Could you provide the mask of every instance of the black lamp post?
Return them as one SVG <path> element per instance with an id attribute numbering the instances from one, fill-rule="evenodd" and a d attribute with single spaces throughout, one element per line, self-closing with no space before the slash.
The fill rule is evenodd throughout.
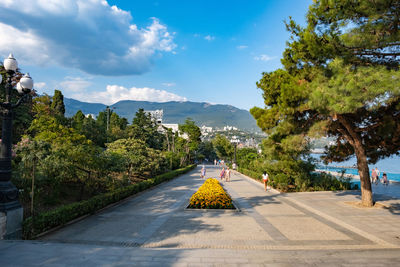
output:
<path id="1" fill-rule="evenodd" d="M 12 171 L 11 161 L 12 159 L 12 122 L 14 110 L 16 108 L 22 103 L 33 87 L 33 81 L 29 74 L 25 74 L 16 85 L 17 92 L 23 95 L 15 104 L 11 101 L 13 90 L 13 79 L 17 73 L 18 64 L 12 54 L 4 60 L 5 78 L 3 82 L 5 89 L 5 102 L 0 102 L 2 120 L 2 134 L 0 158 L 0 211 L 6 215 L 6 225 L 5 233 L 2 233 L 0 228 L 0 238 L 13 238 L 18 236 L 18 231 L 20 231 L 22 218 L 22 207 L 18 200 L 18 189 L 11 183 Z M 0 74 L 0 85 L 2 82 L 2 77 Z"/>

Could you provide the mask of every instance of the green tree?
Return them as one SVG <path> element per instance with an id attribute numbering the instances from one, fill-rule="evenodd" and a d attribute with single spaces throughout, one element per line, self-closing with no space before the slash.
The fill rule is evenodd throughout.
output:
<path id="1" fill-rule="evenodd" d="M 263 92 L 266 108 L 254 108 L 250 111 L 262 129 L 271 134 L 269 140 L 282 150 L 291 150 L 298 155 L 307 150 L 308 143 L 305 136 L 322 135 L 327 134 L 336 138 L 336 144 L 327 149 L 326 161 L 343 161 L 355 154 L 361 182 L 362 202 L 363 206 L 373 206 L 373 201 L 369 173 L 368 164 L 398 152 L 400 145 L 400 104 L 400 75 L 397 70 L 399 53 L 399 20 L 400 6 L 397 2 L 385 0 L 377 1 L 368 0 L 364 1 L 341 0 L 337 1 L 320 0 L 311 5 L 307 17 L 307 26 L 303 29 L 292 20 L 286 25 L 291 33 L 291 39 L 282 59 L 285 69 L 269 73 L 263 73 L 263 77 L 257 85 Z"/>
<path id="2" fill-rule="evenodd" d="M 214 148 L 213 143 L 209 141 L 204 141 L 200 143 L 198 149 L 198 154 L 202 155 L 204 158 L 212 162 L 213 161 L 217 158 L 216 152 Z"/>
<path id="3" fill-rule="evenodd" d="M 185 120 L 185 124 L 179 125 L 179 129 L 180 133 L 184 136 L 184 138 L 180 140 L 184 147 L 185 153 L 181 164 L 181 166 L 183 162 L 191 162 L 193 158 L 193 154 L 198 150 L 199 145 L 201 141 L 201 131 L 200 129 L 195 123 L 192 119 L 188 118 Z"/>
<path id="4" fill-rule="evenodd" d="M 51 108 L 53 112 L 53 114 L 62 117 L 64 117 L 65 111 L 64 98 L 62 92 L 59 90 L 55 90 L 54 93 L 51 104 Z"/>
<path id="5" fill-rule="evenodd" d="M 151 148 L 158 149 L 162 149 L 163 145 L 163 138 L 162 134 L 158 132 L 158 126 L 154 120 L 153 121 L 150 114 L 145 113 L 143 109 L 139 109 L 136 113 L 133 119 L 132 123 L 128 129 L 127 129 L 129 136 L 135 139 L 144 140 L 147 145 Z"/>
<path id="6" fill-rule="evenodd" d="M 148 147 L 144 141 L 132 138 L 126 139 L 120 139 L 112 143 L 107 144 L 107 152 L 114 153 L 123 156 L 126 160 L 126 168 L 128 172 L 128 176 L 150 177 L 159 173 L 165 170 L 166 164 L 165 158 L 161 155 L 159 151 L 153 149 Z"/>
<path id="7" fill-rule="evenodd" d="M 76 114 L 72 117 L 72 124 L 73 128 L 77 130 L 77 131 L 81 133 L 82 131 L 85 118 L 85 116 L 81 110 L 78 110 Z"/>
<path id="8" fill-rule="evenodd" d="M 214 147 L 215 147 L 216 153 L 219 159 L 230 160 L 232 160 L 233 155 L 234 151 L 234 147 L 233 146 L 230 142 L 225 136 L 218 134 L 215 137 L 212 142 Z"/>

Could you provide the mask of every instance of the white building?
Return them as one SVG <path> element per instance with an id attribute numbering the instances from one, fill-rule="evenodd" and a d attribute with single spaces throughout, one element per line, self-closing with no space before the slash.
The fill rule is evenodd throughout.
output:
<path id="1" fill-rule="evenodd" d="M 238 130 L 238 128 L 237 127 L 226 125 L 228 126 L 224 126 L 223 130 L 225 131 Z"/>
<path id="2" fill-rule="evenodd" d="M 162 109 L 160 110 L 144 111 L 145 113 L 150 114 L 151 118 L 158 124 L 162 124 L 163 116 L 163 111 Z"/>
<path id="3" fill-rule="evenodd" d="M 164 132 L 165 130 L 165 128 L 170 129 L 171 129 L 173 133 L 174 133 L 178 132 L 179 136 L 185 139 L 188 139 L 189 138 L 187 134 L 185 133 L 181 134 L 180 132 L 179 134 L 179 124 L 162 124 L 161 126 L 160 124 L 159 130 L 160 132 Z"/>

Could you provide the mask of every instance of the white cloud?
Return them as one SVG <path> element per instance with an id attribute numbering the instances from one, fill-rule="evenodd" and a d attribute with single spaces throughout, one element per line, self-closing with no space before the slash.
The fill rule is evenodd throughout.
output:
<path id="1" fill-rule="evenodd" d="M 34 82 L 34 88 L 37 89 L 42 90 L 48 85 L 44 82 Z"/>
<path id="2" fill-rule="evenodd" d="M 159 22 L 157 18 L 152 18 L 150 25 L 141 28 L 132 23 L 132 17 L 130 13 L 115 6 L 111 6 L 104 0 L 66 0 L 62 1 L 54 0 L 9 0 L 0 2 L 0 55 L 4 57 L 11 51 L 20 61 L 38 64 L 50 64 L 55 62 L 63 66 L 78 68 L 88 73 L 108 75 L 121 75 L 138 74 L 148 71 L 152 65 L 154 57 L 161 53 L 173 52 L 177 45 L 173 42 L 174 34 L 167 31 L 167 27 Z"/>
<path id="3" fill-rule="evenodd" d="M 216 37 L 209 35 L 207 35 L 203 38 L 208 41 L 213 41 L 215 38 Z"/>
<path id="4" fill-rule="evenodd" d="M 171 87 L 176 85 L 176 83 L 174 83 L 170 82 L 172 83 L 165 82 L 167 83 L 162 83 L 163 86 Z"/>
<path id="5" fill-rule="evenodd" d="M 249 47 L 246 45 L 240 45 L 238 46 L 237 47 L 238 50 L 243 50 Z"/>
<path id="6" fill-rule="evenodd" d="M 275 59 L 275 57 L 268 56 L 268 55 L 263 54 L 259 56 L 255 56 L 254 59 L 258 61 L 269 61 Z"/>
<path id="7" fill-rule="evenodd" d="M 59 83 L 59 87 L 68 94 L 69 93 L 73 93 L 82 92 L 92 85 L 92 83 L 82 78 L 78 77 L 65 77 L 67 78 L 63 81 Z"/>
<path id="8" fill-rule="evenodd" d="M 110 105 L 122 100 L 129 100 L 146 101 L 157 102 L 180 101 L 187 101 L 187 98 L 168 92 L 164 90 L 159 90 L 152 88 L 145 87 L 141 88 L 134 87 L 128 88 L 122 86 L 114 85 L 107 85 L 106 91 L 99 92 L 85 93 L 81 93 L 73 94 L 72 97 L 79 100 L 84 101 L 98 103 L 102 103 Z"/>

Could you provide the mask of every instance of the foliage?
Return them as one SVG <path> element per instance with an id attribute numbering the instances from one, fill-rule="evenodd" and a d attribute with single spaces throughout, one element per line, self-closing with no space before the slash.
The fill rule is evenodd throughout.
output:
<path id="1" fill-rule="evenodd" d="M 212 162 L 213 160 L 217 158 L 217 156 L 212 142 L 208 141 L 204 141 L 200 143 L 198 149 L 198 150 L 197 156 L 198 160 L 201 154 L 202 158 Z"/>
<path id="2" fill-rule="evenodd" d="M 193 154 L 198 150 L 201 139 L 201 131 L 199 127 L 195 123 L 191 118 L 186 118 L 185 124 L 179 125 L 179 131 L 184 138 L 178 138 L 177 143 L 180 148 L 181 160 L 181 165 L 186 164 L 192 163 L 194 156 Z"/>
<path id="3" fill-rule="evenodd" d="M 65 111 L 64 98 L 61 92 L 62 91 L 56 90 L 54 91 L 54 95 L 52 99 L 51 106 L 50 106 L 52 111 L 54 115 L 62 117 L 64 117 Z"/>
<path id="4" fill-rule="evenodd" d="M 293 191 L 324 191 L 347 190 L 352 189 L 351 183 L 349 179 L 341 178 L 337 178 L 329 174 L 323 173 L 312 173 L 309 175 L 297 176 L 297 179 L 292 179 L 290 175 L 286 172 L 276 172 L 281 169 L 276 167 L 270 167 L 267 172 L 269 175 L 269 185 L 279 190 L 284 192 Z M 239 166 L 238 171 L 243 174 L 260 182 L 263 182 L 262 177 L 262 171 L 254 171 L 240 167 Z"/>
<path id="5" fill-rule="evenodd" d="M 163 138 L 161 133 L 157 132 L 158 126 L 154 120 L 152 119 L 150 114 L 146 113 L 143 109 L 139 109 L 134 118 L 131 125 L 128 128 L 128 132 L 129 136 L 135 139 L 142 140 L 151 148 L 158 149 L 162 149 L 163 144 L 162 143 Z"/>
<path id="6" fill-rule="evenodd" d="M 97 211 L 111 204 L 158 184 L 171 179 L 179 175 L 187 172 L 193 169 L 196 165 L 192 165 L 184 168 L 169 172 L 151 179 L 146 180 L 126 187 L 120 188 L 114 191 L 98 195 L 90 199 L 83 201 L 61 206 L 53 210 L 39 214 L 33 219 L 31 216 L 23 221 L 23 239 L 34 239 L 37 235 L 57 226 L 63 225 L 74 219 Z"/>
<path id="7" fill-rule="evenodd" d="M 218 158 L 226 160 L 231 159 L 232 159 L 233 154 L 234 152 L 234 148 L 232 144 L 230 142 L 225 136 L 218 134 L 217 134 L 215 138 L 213 140 L 213 145 L 215 148 Z"/>
<path id="8" fill-rule="evenodd" d="M 120 139 L 112 143 L 107 144 L 107 152 L 114 153 L 123 156 L 126 160 L 126 167 L 129 176 L 133 175 L 143 177 L 148 177 L 159 173 L 165 170 L 167 163 L 164 157 L 158 151 L 151 148 L 147 147 L 144 141 L 132 138 L 126 139 Z"/>
<path id="9" fill-rule="evenodd" d="M 219 183 L 217 179 L 213 178 L 208 178 L 204 183 L 198 190 L 197 192 L 192 195 L 188 208 L 211 209 L 234 209 L 233 205 L 232 200 Z"/>
<path id="10" fill-rule="evenodd" d="M 257 149 L 255 148 L 240 148 L 242 149 L 237 149 L 237 162 L 238 166 L 240 166 L 244 168 L 249 168 L 249 165 L 254 161 L 258 159 Z"/>
<path id="11" fill-rule="evenodd" d="M 397 70 L 398 65 L 399 47 L 398 15 L 400 11 L 400 5 L 389 0 L 373 1 L 356 1 L 346 0 L 334 1 L 320 0 L 311 5 L 307 17 L 307 26 L 303 28 L 291 20 L 286 25 L 292 36 L 283 55 L 282 62 L 285 69 L 263 74 L 263 78 L 256 84 L 263 92 L 266 108 L 253 108 L 251 112 L 260 127 L 266 132 L 270 134 L 267 143 L 268 154 L 278 160 L 298 160 L 308 152 L 309 142 L 307 136 L 327 134 L 337 139 L 336 145 L 327 149 L 326 161 L 343 161 L 355 153 L 362 186 L 362 203 L 370 207 L 373 203 L 367 160 L 371 163 L 398 152 L 400 145 L 400 113 L 398 113 L 400 100 L 400 74 Z"/>

